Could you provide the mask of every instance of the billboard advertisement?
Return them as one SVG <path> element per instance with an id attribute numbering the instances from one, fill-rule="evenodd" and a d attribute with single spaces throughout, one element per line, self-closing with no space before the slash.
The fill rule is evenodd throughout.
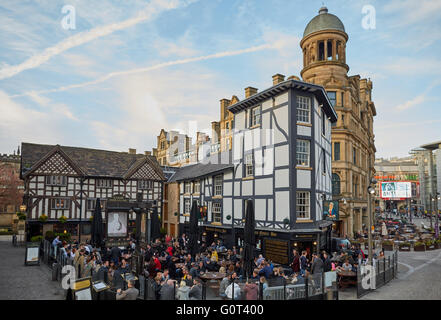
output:
<path id="1" fill-rule="evenodd" d="M 390 182 L 381 182 L 381 198 L 411 198 L 412 196 L 412 187 L 411 182 L 394 182 L 388 181 Z M 416 190 L 414 186 L 414 195 L 416 192 Z"/>

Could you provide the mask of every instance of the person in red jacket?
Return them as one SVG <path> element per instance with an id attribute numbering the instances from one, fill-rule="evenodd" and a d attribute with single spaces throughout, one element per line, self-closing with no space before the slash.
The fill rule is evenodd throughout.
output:
<path id="1" fill-rule="evenodd" d="M 293 262 L 291 263 L 291 267 L 293 271 L 293 273 L 299 273 L 300 271 L 300 257 L 297 250 L 295 248 L 293 251 Z"/>
<path id="2" fill-rule="evenodd" d="M 157 255 L 156 253 L 154 257 L 155 269 L 156 271 L 160 271 L 162 267 Z"/>

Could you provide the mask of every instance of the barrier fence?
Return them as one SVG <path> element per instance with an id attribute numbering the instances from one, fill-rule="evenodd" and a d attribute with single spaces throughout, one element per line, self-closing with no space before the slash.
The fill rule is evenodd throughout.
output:
<path id="1" fill-rule="evenodd" d="M 398 263 L 398 251 L 395 251 L 390 255 L 381 259 L 375 260 L 373 261 L 372 265 L 359 267 L 357 273 L 357 298 L 359 298 L 381 287 L 397 277 Z"/>

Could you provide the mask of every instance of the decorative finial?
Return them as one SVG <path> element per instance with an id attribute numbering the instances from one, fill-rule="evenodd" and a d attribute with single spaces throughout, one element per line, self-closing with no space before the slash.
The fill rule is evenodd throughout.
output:
<path id="1" fill-rule="evenodd" d="M 328 13 L 328 11 L 327 7 L 325 7 L 323 3 L 323 8 L 322 6 L 321 9 L 320 7 L 319 14 L 323 14 Z"/>

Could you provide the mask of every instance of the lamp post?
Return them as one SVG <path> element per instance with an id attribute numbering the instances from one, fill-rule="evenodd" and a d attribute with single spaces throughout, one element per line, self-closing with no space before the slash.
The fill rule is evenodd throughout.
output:
<path id="1" fill-rule="evenodd" d="M 441 197 L 439 193 L 437 191 L 437 194 L 435 198 L 435 211 L 436 215 L 435 224 L 435 236 L 437 240 L 439 236 L 439 218 L 438 205 L 438 201 L 441 200 Z"/>
<path id="2" fill-rule="evenodd" d="M 368 193 L 368 244 L 368 255 L 369 263 L 372 264 L 372 253 L 373 255 L 372 248 L 372 230 L 373 226 L 372 219 L 371 196 L 375 193 L 375 188 L 371 186 L 374 185 L 378 182 L 373 178 L 374 179 L 369 179 L 370 183 L 370 184 L 367 189 Z M 370 173 L 369 171 L 369 175 L 370 177 Z"/>

